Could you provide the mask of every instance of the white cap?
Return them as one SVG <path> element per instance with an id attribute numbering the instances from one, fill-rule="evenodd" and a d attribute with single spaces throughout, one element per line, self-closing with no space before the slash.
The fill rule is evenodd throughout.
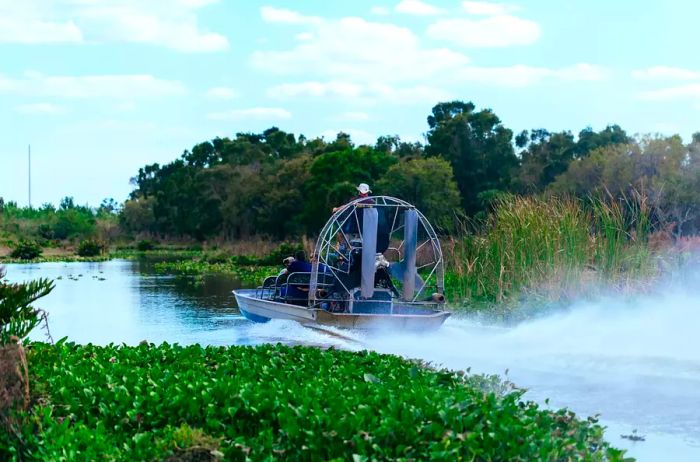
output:
<path id="1" fill-rule="evenodd" d="M 371 191 L 369 187 L 366 183 L 362 183 L 357 186 L 357 189 L 360 193 L 365 194 L 370 193 Z"/>

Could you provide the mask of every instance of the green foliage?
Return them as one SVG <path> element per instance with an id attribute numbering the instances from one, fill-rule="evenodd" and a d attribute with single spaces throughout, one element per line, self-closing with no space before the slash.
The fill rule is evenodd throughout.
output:
<path id="1" fill-rule="evenodd" d="M 22 340 L 40 323 L 40 311 L 31 306 L 35 301 L 51 292 L 54 286 L 52 282 L 46 279 L 41 279 L 23 284 L 11 284 L 1 281 L 4 277 L 4 269 L 0 266 L 0 345 L 7 344 L 13 335 Z"/>
<path id="2" fill-rule="evenodd" d="M 593 418 L 578 420 L 569 410 L 548 411 L 522 399 L 522 392 L 500 394 L 492 391 L 483 377 L 445 370 L 433 370 L 395 356 L 320 349 L 299 346 L 213 347 L 144 344 L 137 347 L 60 344 L 53 346 L 33 343 L 27 354 L 35 384 L 44 396 L 31 412 L 31 423 L 23 428 L 23 460 L 163 460 L 187 445 L 221 452 L 226 460 L 597 460 L 621 461 L 625 454 L 603 441 L 603 430 Z"/>
<path id="3" fill-rule="evenodd" d="M 60 245 L 60 241 L 69 241 L 93 238 L 97 236 L 104 240 L 113 239 L 118 235 L 116 209 L 112 212 L 105 211 L 110 207 L 116 207 L 113 203 L 103 204 L 105 208 L 101 208 L 96 211 L 87 206 L 76 206 L 72 198 L 68 197 L 61 200 L 61 205 L 57 210 L 52 204 L 45 204 L 38 208 L 30 207 L 19 207 L 13 201 L 3 205 L 0 215 L 0 236 L 5 235 L 19 239 L 36 240 L 47 246 L 53 246 Z"/>
<path id="4" fill-rule="evenodd" d="M 647 244 L 649 229 L 649 211 L 643 201 L 630 199 L 626 205 L 594 199 L 587 203 L 573 199 L 513 197 L 499 199 L 482 232 L 475 234 L 468 233 L 446 245 L 449 272 L 446 277 L 447 293 L 451 299 L 499 303 L 506 307 L 517 306 L 523 298 L 548 301 L 569 300 L 586 293 L 590 294 L 600 287 L 612 285 L 627 286 L 647 280 L 658 272 Z"/>
<path id="5" fill-rule="evenodd" d="M 436 158 L 410 160 L 404 163 L 392 165 L 387 172 L 377 184 L 376 189 L 381 193 L 385 193 L 405 200 L 411 203 L 424 213 L 429 220 L 437 229 L 445 231 L 453 230 L 456 217 L 461 215 L 459 191 L 455 181 L 450 163 L 443 159 Z"/>
<path id="6" fill-rule="evenodd" d="M 143 252 L 147 251 L 151 251 L 155 249 L 155 245 L 152 241 L 146 240 L 142 240 L 137 243 L 136 249 L 139 251 Z"/>
<path id="7" fill-rule="evenodd" d="M 432 110 L 432 115 L 428 117 L 429 130 L 427 136 L 429 144 L 426 148 L 426 154 L 430 156 L 441 156 L 451 163 L 456 181 L 460 191 L 463 207 L 467 214 L 472 215 L 482 210 L 478 200 L 479 193 L 489 190 L 509 190 L 511 181 L 511 175 L 519 164 L 512 145 L 512 131 L 503 126 L 499 118 L 490 110 L 486 109 L 476 112 L 474 104 L 457 101 L 437 104 Z"/>
<path id="8" fill-rule="evenodd" d="M 97 240 L 92 239 L 88 239 L 80 242 L 76 250 L 77 255 L 84 257 L 92 257 L 100 255 L 104 253 L 106 247 L 104 243 Z"/>
<path id="9" fill-rule="evenodd" d="M 521 164 L 516 182 L 518 190 L 528 193 L 543 191 L 545 187 L 554 181 L 557 176 L 565 172 L 574 158 L 577 146 L 573 136 L 570 132 L 550 133 L 543 129 L 522 132 L 515 141 L 518 146 L 527 148 L 520 152 Z"/>
<path id="10" fill-rule="evenodd" d="M 43 252 L 42 248 L 36 241 L 26 240 L 20 240 L 14 248 L 10 254 L 11 258 L 22 260 L 32 260 L 41 257 Z"/>
<path id="11" fill-rule="evenodd" d="M 399 160 L 392 155 L 366 147 L 361 148 L 329 152 L 315 158 L 310 167 L 310 178 L 304 186 L 306 193 L 304 207 L 305 221 L 312 230 L 318 231 L 329 217 L 333 208 L 346 203 L 357 194 L 356 185 L 363 182 L 373 185 Z"/>
<path id="12" fill-rule="evenodd" d="M 95 215 L 89 207 L 85 206 L 75 206 L 72 198 L 65 198 L 62 202 L 56 214 L 56 221 L 54 225 L 54 236 L 58 239 L 70 239 L 95 235 L 96 230 L 96 222 Z"/>
<path id="13" fill-rule="evenodd" d="M 144 198 L 138 197 L 126 201 L 119 217 L 120 223 L 126 230 L 134 232 L 154 232 L 156 229 L 156 225 L 154 211 L 154 205 L 156 200 L 154 197 Z"/>
<path id="14" fill-rule="evenodd" d="M 302 244 L 298 243 L 288 243 L 286 242 L 281 244 L 275 249 L 268 254 L 262 257 L 256 257 L 244 255 L 236 256 L 231 257 L 230 261 L 239 265 L 251 265 L 270 266 L 281 265 L 284 259 L 290 256 L 294 256 L 297 251 L 304 250 Z"/>

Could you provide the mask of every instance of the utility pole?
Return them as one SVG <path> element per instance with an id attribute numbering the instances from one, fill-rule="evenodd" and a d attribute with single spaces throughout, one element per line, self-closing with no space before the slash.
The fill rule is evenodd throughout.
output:
<path id="1" fill-rule="evenodd" d="M 31 198 L 31 147 L 29 144 L 28 149 L 28 198 L 29 208 L 31 209 L 32 205 Z"/>

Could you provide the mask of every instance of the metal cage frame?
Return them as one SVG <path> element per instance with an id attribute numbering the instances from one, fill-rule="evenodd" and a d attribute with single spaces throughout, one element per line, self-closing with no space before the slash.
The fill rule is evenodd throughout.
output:
<path id="1" fill-rule="evenodd" d="M 394 209 L 389 235 L 391 244 L 391 236 L 402 231 L 406 224 L 397 222 L 400 211 L 415 210 L 417 217 L 417 237 L 422 229 L 424 239 L 417 238 L 415 255 L 425 246 L 430 246 L 433 258 L 429 262 L 415 267 L 416 273 L 420 270 L 428 274 L 420 288 L 410 300 L 403 300 L 403 303 L 423 303 L 418 300 L 426 287 L 434 287 L 438 294 L 444 294 L 444 261 L 439 239 L 433 227 L 424 215 L 413 205 L 403 200 L 390 196 L 369 196 L 364 198 L 358 198 L 342 206 L 331 216 L 322 229 L 316 242 L 312 263 L 309 292 L 309 307 L 317 307 L 324 300 L 317 295 L 319 272 L 321 265 L 334 276 L 344 291 L 344 296 L 351 296 L 355 288 L 345 286 L 340 275 L 350 273 L 350 267 L 342 268 L 329 257 L 332 255 L 341 256 L 349 262 L 349 255 L 353 250 L 362 249 L 362 235 L 358 211 L 370 207 Z M 384 253 L 395 251 L 398 257 L 395 263 L 401 263 L 406 254 L 402 251 L 406 242 L 402 238 L 398 247 L 388 247 Z M 344 228 L 351 219 L 359 231 L 359 238 L 350 239 Z M 336 239 L 339 233 L 346 245 L 344 250 Z"/>

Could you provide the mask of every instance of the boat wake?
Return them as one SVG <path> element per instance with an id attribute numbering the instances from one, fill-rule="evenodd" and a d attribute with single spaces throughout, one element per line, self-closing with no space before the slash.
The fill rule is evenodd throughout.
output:
<path id="1" fill-rule="evenodd" d="M 385 331 L 352 331 L 326 327 L 305 327 L 293 321 L 274 320 L 265 324 L 251 324 L 247 333 L 258 343 L 265 341 L 359 350 L 366 349 L 426 361 L 437 367 L 463 370 L 470 369 L 472 373 L 497 374 L 528 390 L 524 397 L 544 404 L 548 398 L 551 408 L 568 407 L 582 416 L 600 415 L 602 423 L 609 427 L 608 438 L 619 447 L 631 448 L 630 454 L 641 460 L 657 460 L 658 454 L 672 454 L 672 460 L 700 460 L 700 355 L 700 291 L 675 287 L 657 295 L 631 298 L 612 298 L 570 306 L 554 314 L 509 328 L 486 325 L 468 317 L 452 317 L 437 331 L 422 334 Z M 643 443 L 620 438 L 620 434 L 629 434 L 634 430 L 647 437 Z"/>

